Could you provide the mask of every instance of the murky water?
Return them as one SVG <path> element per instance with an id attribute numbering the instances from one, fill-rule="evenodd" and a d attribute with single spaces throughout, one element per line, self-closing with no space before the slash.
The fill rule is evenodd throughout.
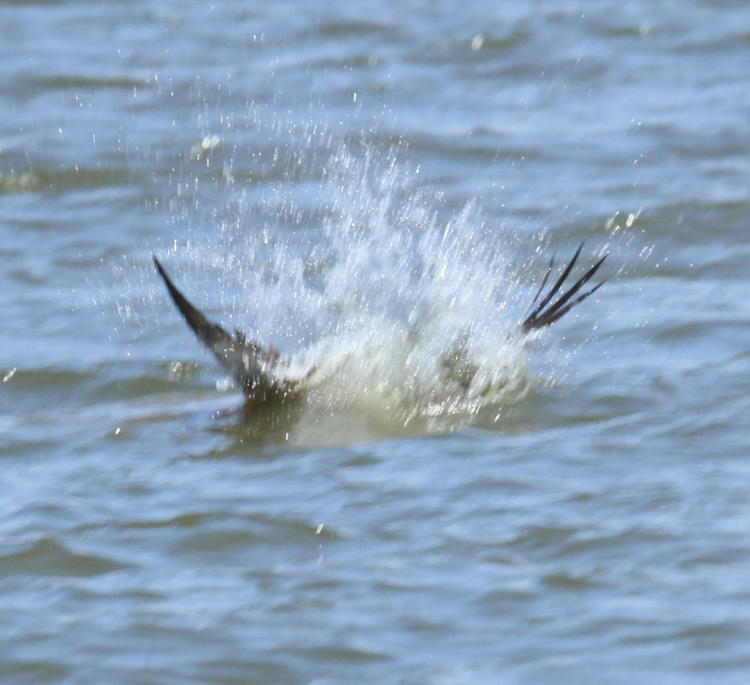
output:
<path id="1" fill-rule="evenodd" d="M 401 5 L 382 1 L 362 4 L 128 3 L 6 3 L 0 6 L 0 312 L 0 670 L 3 682 L 427 683 L 744 682 L 750 672 L 749 508 L 750 330 L 747 297 L 750 155 L 748 75 L 750 11 L 744 3 L 526 3 L 494 8 L 482 3 Z M 237 391 L 183 323 L 152 266 L 156 253 L 184 292 L 214 319 L 280 350 L 292 373 L 313 375 L 301 403 L 247 416 Z M 553 253 L 563 263 L 584 240 L 578 274 L 605 253 L 604 287 L 551 328 L 526 339 L 518 326 Z"/>

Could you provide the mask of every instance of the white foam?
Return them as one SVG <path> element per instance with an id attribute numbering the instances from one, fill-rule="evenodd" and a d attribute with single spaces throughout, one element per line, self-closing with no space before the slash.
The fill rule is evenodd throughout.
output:
<path id="1" fill-rule="evenodd" d="M 360 413 L 394 428 L 418 427 L 422 430 L 443 430 L 469 421 L 485 408 L 516 401 L 527 389 L 525 356 L 518 324 L 506 312 L 518 290 L 496 235 L 487 229 L 473 204 L 441 224 L 425 196 L 403 197 L 403 188 L 409 186 L 411 177 L 392 163 L 381 169 L 370 160 L 358 164 L 341 149 L 332 157 L 332 207 L 314 254 L 299 253 L 296 259 L 286 245 L 279 245 L 272 269 L 279 275 L 265 301 L 275 302 L 295 296 L 300 320 L 310 320 L 320 336 L 292 354 L 290 374 L 304 375 L 310 371 L 311 400 L 321 412 Z M 304 272 L 317 271 L 314 291 L 304 280 Z"/>

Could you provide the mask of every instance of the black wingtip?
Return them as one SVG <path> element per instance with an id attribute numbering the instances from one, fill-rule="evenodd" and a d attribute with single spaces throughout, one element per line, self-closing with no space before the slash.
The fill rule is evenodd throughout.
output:
<path id="1" fill-rule="evenodd" d="M 180 311 L 184 314 L 185 302 L 191 309 L 193 308 L 176 286 L 174 284 L 158 259 L 155 255 L 152 255 L 152 259 L 159 274 L 163 280 L 167 288 L 170 295 Z"/>
<path id="2" fill-rule="evenodd" d="M 597 285 L 576 298 L 572 299 L 585 284 L 596 274 L 608 255 L 604 255 L 591 267 L 567 290 L 563 292 L 563 285 L 581 253 L 583 246 L 583 241 L 579 246 L 571 260 L 557 281 L 550 289 L 536 308 L 522 321 L 522 330 L 526 332 L 552 324 L 573 308 L 577 304 L 583 301 L 601 287 L 605 281 L 601 282 Z M 550 274 L 551 268 L 547 270 L 541 287 L 531 304 L 538 298 Z M 560 292 L 558 299 L 551 304 L 548 303 Z"/>
<path id="3" fill-rule="evenodd" d="M 192 304 L 174 284 L 156 256 L 152 255 L 154 265 L 165 284 L 172 300 L 190 327 L 204 344 L 211 349 L 218 339 L 231 339 L 221 326 L 210 322 L 201 311 Z"/>

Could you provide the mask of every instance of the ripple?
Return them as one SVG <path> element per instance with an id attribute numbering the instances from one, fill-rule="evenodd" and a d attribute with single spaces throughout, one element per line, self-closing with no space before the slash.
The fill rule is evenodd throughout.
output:
<path id="1" fill-rule="evenodd" d="M 27 192 L 35 190 L 39 188 L 41 183 L 39 176 L 32 172 L 28 171 L 20 172 L 0 173 L 0 193 L 12 193 Z"/>
<path id="2" fill-rule="evenodd" d="M 210 514 L 184 515 L 165 522 L 139 522 L 137 527 L 158 527 L 175 525 L 187 528 L 200 527 L 197 531 L 181 537 L 174 547 L 174 553 L 215 552 L 223 552 L 257 546 L 284 540 L 288 544 L 299 542 L 318 545 L 322 540 L 335 540 L 341 537 L 337 531 L 329 526 L 315 525 L 302 520 L 279 516 L 263 515 L 255 515 L 240 517 L 229 514 Z"/>
<path id="3" fill-rule="evenodd" d="M 98 374 L 93 370 L 80 370 L 51 367 L 29 368 L 14 368 L 7 370 L 4 376 L 7 390 L 16 392 L 23 391 L 34 392 L 38 391 L 67 393 L 78 388 L 96 378 Z"/>
<path id="4" fill-rule="evenodd" d="M 100 74 L 94 75 L 72 74 L 58 74 L 60 75 L 38 77 L 29 81 L 32 85 L 40 90 L 48 89 L 57 91 L 61 89 L 91 90 L 112 89 L 120 89 L 131 90 L 135 88 L 145 88 L 151 85 L 149 81 L 128 76 L 105 76 Z"/>
<path id="5" fill-rule="evenodd" d="M 93 555 L 74 553 L 53 538 L 43 537 L 38 540 L 31 546 L 21 551 L 0 556 L 0 575 L 11 575 L 15 574 L 60 577 L 85 577 L 98 576 L 127 568 L 128 566 L 110 559 Z"/>
<path id="6" fill-rule="evenodd" d="M 527 529 L 516 536 L 506 544 L 511 546 L 526 547 L 533 549 L 543 549 L 562 542 L 569 540 L 578 533 L 578 528 L 559 526 L 534 526 Z"/>
<path id="7" fill-rule="evenodd" d="M 582 590 L 599 586 L 600 584 L 588 576 L 561 571 L 545 574 L 542 579 L 545 585 L 551 588 L 565 590 Z"/>
<path id="8" fill-rule="evenodd" d="M 70 667 L 53 661 L 3 659 L 3 678 L 9 678 L 8 682 L 59 683 L 65 680 L 71 673 Z"/>
<path id="9" fill-rule="evenodd" d="M 299 675 L 287 665 L 282 665 L 271 660 L 255 659 L 242 660 L 235 657 L 230 657 L 217 661 L 204 661 L 197 665 L 201 681 L 220 684 L 235 685 L 242 683 L 283 683 L 300 681 Z"/>
<path id="10" fill-rule="evenodd" d="M 293 650 L 308 657 L 323 662 L 331 662 L 358 663 L 362 662 L 387 660 L 393 657 L 389 654 L 383 652 L 365 648 L 350 647 L 343 645 L 332 645 L 311 648 L 302 650 Z"/>
<path id="11" fill-rule="evenodd" d="M 340 21 L 323 23 L 318 30 L 319 35 L 326 37 L 332 36 L 338 38 L 348 36 L 379 35 L 393 36 L 395 28 L 390 24 L 366 20 L 352 20 L 350 21 Z"/>
<path id="12" fill-rule="evenodd" d="M 137 179 L 132 170 L 111 167 L 89 168 L 73 165 L 66 169 L 52 169 L 41 167 L 19 172 L 13 171 L 0 174 L 0 194 L 10 194 L 42 191 L 53 192 L 64 192 L 81 189 L 91 189 L 115 187 L 131 184 Z"/>

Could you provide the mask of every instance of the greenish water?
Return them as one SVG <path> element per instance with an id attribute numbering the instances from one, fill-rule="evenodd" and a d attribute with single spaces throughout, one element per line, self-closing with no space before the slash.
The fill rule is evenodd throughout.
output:
<path id="1" fill-rule="evenodd" d="M 750 337 L 747 298 L 750 147 L 747 77 L 750 13 L 744 3 L 524 3 L 496 9 L 483 3 L 405 5 L 380 1 L 361 4 L 24 3 L 0 3 L 0 313 L 0 673 L 2 682 L 243 683 L 664 683 L 745 682 L 750 671 L 748 544 Z M 320 371 L 306 401 L 286 411 L 247 416 L 238 393 L 180 320 L 153 268 L 151 254 L 159 255 L 181 288 L 214 319 L 280 349 L 294 369 Z M 553 253 L 563 262 L 583 240 L 582 269 L 606 252 L 605 287 L 555 326 L 526 341 L 517 326 Z M 478 370 L 467 392 L 442 360 L 458 347 Z"/>

